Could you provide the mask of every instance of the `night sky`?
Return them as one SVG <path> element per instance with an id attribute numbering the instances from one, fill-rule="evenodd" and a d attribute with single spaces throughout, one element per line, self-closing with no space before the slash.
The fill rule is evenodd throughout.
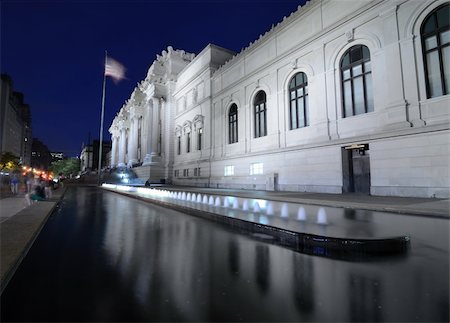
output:
<path id="1" fill-rule="evenodd" d="M 145 78 L 148 69 L 158 54 L 169 46 L 197 54 L 210 43 L 238 52 L 292 12 L 306 0 L 264 0 L 152 1 L 72 1 L 40 1 L 0 0 L 1 39 L 0 63 L 1 73 L 7 73 L 12 77 L 14 90 L 24 94 L 25 101 L 31 107 L 33 135 L 45 143 L 51 151 L 61 151 L 70 157 L 78 155 L 91 133 L 91 140 L 99 138 L 103 70 L 105 51 L 125 66 L 127 79 L 115 85 L 110 78 L 107 82 L 105 110 L 104 139 L 110 140 L 108 129 L 115 115 L 130 96 L 136 84 Z"/>

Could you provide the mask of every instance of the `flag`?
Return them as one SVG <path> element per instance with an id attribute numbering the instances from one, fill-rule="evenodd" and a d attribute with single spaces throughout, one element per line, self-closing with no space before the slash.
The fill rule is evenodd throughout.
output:
<path id="1" fill-rule="evenodd" d="M 125 69 L 123 65 L 117 61 L 109 57 L 107 57 L 105 65 L 105 76 L 111 76 L 116 83 L 124 78 L 125 78 Z"/>

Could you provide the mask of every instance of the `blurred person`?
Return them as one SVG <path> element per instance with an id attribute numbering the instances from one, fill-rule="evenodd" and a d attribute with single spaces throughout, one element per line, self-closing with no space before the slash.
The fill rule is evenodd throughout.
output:
<path id="1" fill-rule="evenodd" d="M 34 178 L 34 176 L 30 173 L 29 173 L 26 178 L 26 189 L 27 193 L 30 193 L 32 189 Z"/>
<path id="2" fill-rule="evenodd" d="M 19 191 L 19 180 L 17 176 L 17 174 L 13 174 L 13 176 L 11 180 L 11 190 L 14 195 L 17 195 Z"/>

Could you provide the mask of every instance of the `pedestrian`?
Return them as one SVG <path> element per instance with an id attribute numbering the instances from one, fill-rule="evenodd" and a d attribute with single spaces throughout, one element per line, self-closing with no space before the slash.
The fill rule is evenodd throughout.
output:
<path id="1" fill-rule="evenodd" d="M 19 186 L 19 180 L 17 176 L 17 174 L 13 174 L 13 176 L 11 180 L 11 190 L 14 196 L 18 194 Z"/>
<path id="2" fill-rule="evenodd" d="M 34 178 L 32 177 L 34 177 L 30 172 L 27 176 L 26 181 L 27 193 L 30 193 L 31 192 Z"/>
<path id="3" fill-rule="evenodd" d="M 45 181 L 44 182 L 45 198 L 48 199 L 52 197 L 52 191 L 51 180 L 47 180 Z"/>

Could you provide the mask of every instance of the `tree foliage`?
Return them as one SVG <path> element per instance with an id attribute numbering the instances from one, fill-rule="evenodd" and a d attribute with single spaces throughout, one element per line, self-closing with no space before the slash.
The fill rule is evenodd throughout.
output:
<path id="1" fill-rule="evenodd" d="M 2 170 L 12 171 L 18 168 L 19 166 L 19 162 L 20 158 L 9 152 L 5 152 L 0 155 L 0 170 L 4 171 Z"/>
<path id="2" fill-rule="evenodd" d="M 67 176 L 68 175 L 73 173 L 77 173 L 80 169 L 80 163 L 79 159 L 75 158 L 67 158 L 69 159 L 59 160 L 51 163 L 50 170 L 51 171 L 56 175 L 62 173 Z"/>

